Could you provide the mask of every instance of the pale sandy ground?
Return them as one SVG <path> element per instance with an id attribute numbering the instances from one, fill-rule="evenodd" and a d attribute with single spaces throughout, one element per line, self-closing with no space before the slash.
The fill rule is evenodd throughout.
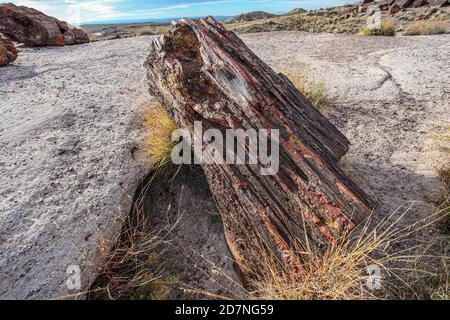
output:
<path id="1" fill-rule="evenodd" d="M 138 146 L 140 103 L 149 100 L 145 86 L 145 72 L 142 66 L 152 37 L 140 37 L 64 48 L 24 49 L 15 65 L 0 69 L 0 114 L 0 246 L 0 298 L 51 298 L 73 293 L 65 285 L 67 265 L 80 264 L 82 271 L 82 289 L 86 289 L 94 278 L 98 261 L 97 245 L 102 235 L 109 239 L 116 232 L 127 213 L 139 181 L 149 172 L 136 150 Z M 265 61 L 278 69 L 310 69 L 310 76 L 326 82 L 333 105 L 324 110 L 328 117 L 345 133 L 352 143 L 350 151 L 342 161 L 342 166 L 367 192 L 380 202 L 379 218 L 403 205 L 418 201 L 418 206 L 409 219 L 415 219 L 429 214 L 430 208 L 423 203 L 423 195 L 443 187 L 437 178 L 435 168 L 447 160 L 437 149 L 429 135 L 450 124 L 450 35 L 390 38 L 337 35 L 316 35 L 291 32 L 243 35 L 244 41 Z M 166 263 L 182 282 L 194 287 L 220 292 L 219 287 L 203 271 L 213 275 L 211 262 L 224 272 L 233 273 L 215 209 L 206 193 L 196 192 L 191 179 L 180 179 L 170 186 L 156 185 L 146 200 L 151 226 L 156 228 L 178 213 L 174 211 L 168 214 L 166 209 L 179 193 L 181 186 L 185 185 L 183 219 L 173 234 L 175 251 L 168 254 Z M 180 291 L 174 290 L 173 297 L 180 296 Z"/>
<path id="2" fill-rule="evenodd" d="M 310 75 L 318 81 L 325 80 L 332 106 L 323 110 L 336 126 L 348 137 L 352 144 L 349 152 L 342 162 L 344 168 L 352 175 L 356 176 L 359 183 L 366 191 L 378 199 L 384 212 L 389 212 L 410 201 L 421 201 L 423 194 L 437 188 L 439 183 L 436 179 L 436 168 L 444 163 L 443 155 L 435 152 L 430 134 L 448 126 L 450 122 L 450 36 L 392 37 L 372 37 L 317 35 L 300 35 L 296 33 L 284 33 L 277 36 L 269 34 L 259 34 L 243 37 L 250 46 L 262 59 L 278 69 L 300 69 L 306 65 L 310 70 Z"/>

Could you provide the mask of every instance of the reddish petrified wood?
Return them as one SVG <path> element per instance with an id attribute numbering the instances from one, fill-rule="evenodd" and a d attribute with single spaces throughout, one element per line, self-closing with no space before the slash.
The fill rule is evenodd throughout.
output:
<path id="1" fill-rule="evenodd" d="M 83 30 L 75 28 L 66 22 L 62 21 L 57 21 L 57 23 L 60 29 L 64 36 L 64 41 L 65 45 L 73 45 L 87 43 L 90 41 L 88 35 Z"/>
<path id="2" fill-rule="evenodd" d="M 320 255 L 326 247 L 367 217 L 374 207 L 374 202 L 339 169 L 336 163 L 348 150 L 349 142 L 294 86 L 285 76 L 276 73 L 262 61 L 232 32 L 228 31 L 212 18 L 199 20 L 182 20 L 175 25 L 172 30 L 152 43 L 150 54 L 145 64 L 150 92 L 164 105 L 179 127 L 186 129 L 192 134 L 194 121 L 201 121 L 204 128 L 214 128 L 223 131 L 228 128 L 257 129 L 280 129 L 280 168 L 278 173 L 272 176 L 261 176 L 261 165 L 234 165 L 230 164 L 202 165 L 208 179 L 213 196 L 220 211 L 230 249 L 244 275 L 258 267 L 262 246 L 276 254 L 288 265 L 297 265 L 299 253 L 309 247 L 313 254 Z M 213 157 L 205 149 L 206 157 Z"/>
<path id="3" fill-rule="evenodd" d="M 67 23 L 46 15 L 35 9 L 22 6 L 17 6 L 13 4 L 0 4 L 0 31 L 15 41 L 31 46 L 61 46 L 75 44 L 80 44 L 89 42 L 89 38 L 83 30 L 75 28 Z"/>
<path id="4" fill-rule="evenodd" d="M 0 32 L 0 66 L 3 66 L 9 64 L 17 59 L 18 53 L 18 52 L 13 43 L 13 42 Z"/>

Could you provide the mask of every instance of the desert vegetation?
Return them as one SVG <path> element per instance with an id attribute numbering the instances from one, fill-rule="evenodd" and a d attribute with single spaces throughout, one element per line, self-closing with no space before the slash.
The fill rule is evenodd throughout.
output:
<path id="1" fill-rule="evenodd" d="M 301 31 L 319 33 L 325 32 L 328 33 L 349 34 L 378 35 L 390 36 L 394 35 L 397 31 L 406 30 L 410 28 L 422 30 L 423 34 L 437 34 L 430 31 L 435 30 L 442 30 L 446 25 L 449 19 L 449 14 L 446 8 L 429 7 L 425 6 L 421 7 L 411 7 L 405 6 L 402 10 L 394 11 L 389 10 L 389 3 L 382 1 L 378 3 L 381 13 L 381 19 L 385 21 L 381 28 L 367 28 L 367 21 L 374 13 L 369 9 L 375 4 L 370 2 L 363 5 L 348 5 L 339 7 L 314 10 L 306 12 L 304 11 L 296 11 L 275 17 L 270 17 L 254 20 L 246 20 L 242 19 L 238 21 L 233 20 L 226 22 L 228 27 L 241 33 L 247 33 L 277 31 Z M 417 24 L 422 24 L 425 26 L 414 26 Z"/>
<path id="2" fill-rule="evenodd" d="M 282 72 L 294 85 L 314 106 L 320 110 L 324 108 L 330 104 L 329 98 L 327 96 L 326 87 L 326 83 L 324 79 L 317 81 L 311 80 L 311 75 L 308 67 L 306 65 L 302 70 L 302 71 L 290 69 L 282 70 Z"/>
<path id="3" fill-rule="evenodd" d="M 405 35 L 411 35 L 409 36 L 418 35 L 426 35 L 441 34 L 446 33 L 447 27 L 447 25 L 445 21 L 417 21 L 407 27 L 406 32 L 405 30 Z"/>
<path id="4" fill-rule="evenodd" d="M 434 215 L 404 227 L 403 221 L 412 208 L 399 210 L 389 215 L 375 225 L 371 217 L 359 228 L 333 245 L 319 258 L 308 248 L 299 254 L 302 262 L 296 273 L 286 268 L 286 264 L 264 247 L 256 250 L 262 254 L 258 257 L 259 269 L 248 270 L 253 280 L 244 286 L 211 263 L 210 268 L 215 269 L 214 274 L 227 279 L 229 285 L 222 288 L 222 295 L 191 287 L 184 289 L 185 293 L 194 297 L 219 299 L 302 300 L 370 300 L 393 299 L 420 299 L 449 300 L 448 253 L 449 247 L 447 235 L 435 231 L 442 230 L 442 222 L 448 219 L 449 207 L 441 207 Z M 169 284 L 179 282 L 176 278 L 168 278 L 163 275 L 164 266 L 159 259 L 169 243 L 165 240 L 175 225 L 169 226 L 157 233 L 147 229 L 148 224 L 141 210 L 136 210 L 126 222 L 121 234 L 115 239 L 111 251 L 106 250 L 112 245 L 104 242 L 103 251 L 106 261 L 89 293 L 90 299 L 166 299 L 169 293 Z"/>
<path id="5" fill-rule="evenodd" d="M 149 160 L 151 168 L 158 168 L 163 167 L 171 163 L 171 153 L 173 148 L 172 135 L 173 131 L 176 129 L 176 125 L 167 113 L 165 109 L 159 105 L 156 104 L 152 105 L 146 105 L 144 117 L 145 136 L 144 139 L 144 149 Z"/>
<path id="6" fill-rule="evenodd" d="M 398 31 L 406 30 L 406 34 L 432 34 L 445 33 L 450 14 L 445 6 L 441 8 L 424 6 L 414 7 L 406 7 L 398 11 L 390 11 L 388 3 L 382 1 L 378 4 L 381 9 L 383 24 L 382 28 L 367 28 L 367 20 L 372 16 L 373 12 L 369 10 L 373 3 L 351 5 L 307 11 L 300 8 L 280 15 L 276 15 L 258 11 L 240 15 L 236 17 L 223 20 L 224 24 L 230 29 L 240 33 L 249 33 L 283 31 L 300 31 L 316 33 L 355 34 L 370 35 L 393 36 Z M 134 24 L 112 25 L 91 25 L 83 26 L 89 33 L 92 41 L 132 37 L 142 35 L 151 35 L 165 33 L 170 27 L 169 23 L 138 23 Z"/>
<path id="7" fill-rule="evenodd" d="M 366 27 L 362 29 L 362 30 L 358 32 L 359 35 L 370 36 L 395 36 L 396 32 L 396 28 L 394 22 L 393 22 L 389 20 L 387 21 L 383 21 L 380 28 L 370 28 Z"/>
<path id="8" fill-rule="evenodd" d="M 158 255 L 163 253 L 161 251 L 163 237 L 147 229 L 146 219 L 140 210 L 136 210 L 125 223 L 121 233 L 112 240 L 103 239 L 100 243 L 99 248 L 104 262 L 99 271 L 97 279 L 92 286 L 88 294 L 89 299 L 113 300 L 120 299 L 155 299 L 164 298 L 164 285 L 161 283 L 160 274 L 162 267 L 158 262 Z"/>
<path id="9" fill-rule="evenodd" d="M 374 226 L 369 218 L 363 227 L 329 248 L 323 257 L 317 259 L 311 251 L 301 252 L 302 262 L 298 273 L 287 272 L 280 262 L 270 255 L 261 258 L 262 269 L 256 271 L 255 280 L 251 285 L 250 297 L 263 299 L 302 300 L 342 300 L 395 299 L 419 299 L 430 298 L 430 292 L 422 289 L 432 276 L 441 280 L 435 288 L 428 287 L 432 295 L 438 292 L 448 292 L 448 280 L 442 281 L 442 265 L 437 266 L 430 262 L 426 265 L 418 263 L 424 259 L 436 260 L 439 265 L 442 258 L 426 246 L 415 240 L 416 244 L 408 249 L 393 249 L 396 245 L 428 228 L 433 228 L 433 224 L 440 220 L 440 212 L 425 221 L 418 221 L 414 224 L 406 227 L 401 227 L 399 222 L 408 214 L 408 209 L 398 217 L 395 212 Z M 443 257 L 446 264 L 448 257 Z"/>
<path id="10" fill-rule="evenodd" d="M 114 239 L 106 239 L 99 230 L 98 235 L 100 239 L 98 250 L 102 257 L 102 264 L 98 271 L 98 276 L 87 293 L 88 299 L 101 300 L 158 300 L 167 299 L 169 292 L 169 284 L 178 281 L 173 277 L 165 277 L 163 273 L 165 266 L 161 263 L 160 256 L 165 254 L 165 249 L 171 244 L 167 239 L 173 229 L 177 227 L 178 221 L 174 221 L 157 230 L 150 230 L 144 206 L 144 199 L 146 191 L 154 180 L 161 174 L 169 174 L 168 171 L 154 171 L 143 183 L 139 189 L 133 202 L 133 207 L 123 226 L 121 231 Z"/>

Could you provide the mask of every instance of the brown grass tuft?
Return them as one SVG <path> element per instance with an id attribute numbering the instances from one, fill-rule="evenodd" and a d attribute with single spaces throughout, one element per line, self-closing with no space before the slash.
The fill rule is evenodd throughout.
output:
<path id="1" fill-rule="evenodd" d="M 366 27 L 362 29 L 358 32 L 358 35 L 367 36 L 395 36 L 396 32 L 396 28 L 395 23 L 389 20 L 385 20 L 387 21 L 383 21 L 380 28 L 368 28 Z"/>
<path id="2" fill-rule="evenodd" d="M 153 233 L 146 229 L 147 222 L 145 217 L 141 210 L 137 210 L 135 214 L 129 217 L 126 221 L 121 233 L 112 240 L 101 239 L 99 248 L 104 261 L 103 265 L 96 280 L 88 294 L 89 299 L 115 300 L 117 299 L 138 298 L 141 291 L 145 291 L 147 296 L 153 298 L 164 295 L 161 279 L 162 268 L 158 266 L 156 253 L 159 249 L 164 241 L 162 235 Z"/>
<path id="3" fill-rule="evenodd" d="M 421 20 L 423 21 L 417 21 L 415 22 L 406 29 L 405 35 L 425 35 L 442 34 L 446 33 L 446 22 L 442 21 L 425 21 Z"/>
<path id="4" fill-rule="evenodd" d="M 97 233 L 100 241 L 98 247 L 103 262 L 99 270 L 97 278 L 92 285 L 88 294 L 88 299 L 114 300 L 118 299 L 147 300 L 157 300 L 166 299 L 170 290 L 169 284 L 176 282 L 175 278 L 168 279 L 165 275 L 163 278 L 164 266 L 160 262 L 159 256 L 163 255 L 170 244 L 167 240 L 172 231 L 178 226 L 179 219 L 159 230 L 149 230 L 147 218 L 144 209 L 144 197 L 153 180 L 160 174 L 156 170 L 139 189 L 130 214 L 125 221 L 121 231 L 114 239 L 110 240 L 104 237 L 97 227 Z"/>
<path id="5" fill-rule="evenodd" d="M 443 187 L 435 192 L 432 193 L 425 196 L 425 200 L 439 209 L 441 213 L 442 218 L 437 224 L 438 229 L 446 235 L 450 235 L 450 165 L 447 165 L 438 170 L 439 179 L 443 182 Z"/>
<path id="6" fill-rule="evenodd" d="M 204 294 L 213 298 L 232 299 L 291 300 L 369 300 L 392 299 L 419 299 L 432 296 L 437 299 L 445 296 L 448 292 L 448 279 L 430 266 L 430 260 L 442 259 L 448 262 L 449 256 L 437 257 L 431 254 L 429 246 L 415 245 L 411 246 L 407 245 L 398 249 L 398 244 L 406 240 L 410 241 L 412 236 L 433 226 L 441 214 L 437 214 L 406 227 L 400 227 L 400 223 L 408 212 L 407 209 L 399 218 L 396 211 L 374 227 L 368 227 L 372 224 L 370 218 L 362 228 L 355 231 L 354 235 L 346 238 L 329 248 L 321 258 L 314 257 L 310 249 L 298 254 L 302 257 L 302 264 L 299 271 L 295 273 L 286 268 L 285 264 L 264 248 L 260 249 L 261 254 L 257 269 L 253 268 L 251 275 L 252 280 L 246 288 L 241 288 L 244 293 L 237 292 L 225 297 Z M 438 280 L 439 286 L 427 284 L 428 279 Z M 427 296 L 423 291 L 425 287 L 429 292 Z"/>
<path id="7" fill-rule="evenodd" d="M 326 94 L 326 84 L 324 80 L 316 82 L 308 80 L 307 72 L 305 71 L 302 73 L 297 71 L 287 70 L 283 70 L 282 72 L 294 85 L 314 106 L 320 110 L 326 106 L 328 102 Z"/>
<path id="8" fill-rule="evenodd" d="M 154 168 L 161 168 L 171 163 L 171 155 L 174 145 L 171 138 L 174 130 L 176 130 L 176 125 L 162 106 L 157 105 L 155 106 L 150 106 L 144 115 L 145 133 L 145 151 L 150 161 L 150 165 Z"/>

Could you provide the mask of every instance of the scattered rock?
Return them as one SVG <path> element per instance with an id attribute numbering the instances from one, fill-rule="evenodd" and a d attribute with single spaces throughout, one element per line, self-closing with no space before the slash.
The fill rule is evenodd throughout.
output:
<path id="1" fill-rule="evenodd" d="M 414 1 L 411 6 L 415 8 L 427 5 L 428 4 L 428 0 L 414 0 Z"/>
<path id="2" fill-rule="evenodd" d="M 401 9 L 395 2 L 394 5 L 393 3 L 389 9 L 389 13 L 392 15 L 393 15 L 399 12 Z"/>
<path id="3" fill-rule="evenodd" d="M 449 1 L 447 0 L 429 0 L 429 5 L 432 7 L 443 7 L 449 4 Z"/>
<path id="4" fill-rule="evenodd" d="M 8 64 L 16 60 L 18 53 L 18 52 L 13 43 L 13 42 L 1 33 L 0 34 L 0 66 L 3 66 Z"/>
<path id="5" fill-rule="evenodd" d="M 405 9 L 410 7 L 412 4 L 414 0 L 397 0 L 393 3 L 395 4 L 401 9 Z"/>
<path id="6" fill-rule="evenodd" d="M 440 11 L 437 7 L 432 7 L 430 8 L 426 8 L 421 12 L 418 13 L 417 18 L 419 20 L 428 20 L 432 18 L 433 16 L 438 15 L 439 15 Z"/>
<path id="7" fill-rule="evenodd" d="M 35 9 L 22 6 L 17 6 L 13 4 L 2 4 L 0 7 L 0 30 L 11 39 L 29 46 L 60 46 L 85 43 L 89 42 L 89 38 L 85 32 L 72 26 L 68 23 L 46 15 Z"/>

